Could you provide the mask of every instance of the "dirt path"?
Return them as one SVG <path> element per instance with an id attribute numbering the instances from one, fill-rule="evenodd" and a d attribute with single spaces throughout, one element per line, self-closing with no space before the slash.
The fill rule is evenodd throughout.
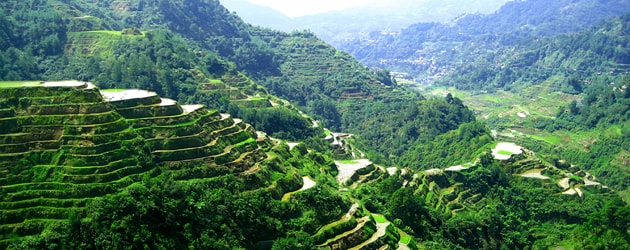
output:
<path id="1" fill-rule="evenodd" d="M 583 179 L 584 181 L 584 185 L 587 186 L 597 186 L 601 185 L 601 183 L 590 180 L 590 179 L 585 178 Z"/>
<path id="2" fill-rule="evenodd" d="M 289 145 L 290 150 L 291 150 L 300 143 L 291 142 L 287 142 L 288 147 Z"/>
<path id="3" fill-rule="evenodd" d="M 534 169 L 530 170 L 525 172 L 526 173 L 520 174 L 521 177 L 530 178 L 534 178 L 538 179 L 547 180 L 551 178 L 543 175 L 542 176 L 542 171 L 545 169 Z"/>
<path id="4" fill-rule="evenodd" d="M 397 250 L 410 250 L 410 249 L 407 244 L 399 243 L 399 248 L 398 246 Z"/>
<path id="5" fill-rule="evenodd" d="M 583 195 L 583 191 L 582 193 L 581 189 L 577 188 L 572 188 L 568 190 L 567 190 L 561 194 L 569 195 L 573 195 L 578 194 L 579 197 L 582 197 Z"/>
<path id="6" fill-rule="evenodd" d="M 304 176 L 303 179 L 303 183 L 304 183 L 302 187 L 299 191 L 303 191 L 314 187 L 316 184 L 316 182 L 312 180 L 309 176 Z"/>
<path id="7" fill-rule="evenodd" d="M 467 169 L 468 169 L 468 168 L 461 165 L 456 165 L 458 166 L 454 166 L 444 169 L 444 171 L 451 171 L 456 172 L 461 171 Z"/>
<path id="8" fill-rule="evenodd" d="M 583 178 L 585 187 L 586 186 L 601 186 L 602 184 L 598 182 L 592 180 L 592 178 L 594 178 L 591 174 L 587 173 L 587 176 Z"/>
<path id="9" fill-rule="evenodd" d="M 106 90 L 104 90 L 100 92 L 106 101 L 112 102 L 117 101 L 135 99 L 147 98 L 149 97 L 156 96 L 158 95 L 154 92 L 147 91 L 143 90 L 133 89 L 127 89 L 129 90 L 111 92 Z"/>
<path id="10" fill-rule="evenodd" d="M 386 169 L 386 170 L 390 176 L 395 175 L 395 174 L 397 170 L 397 168 L 395 167 L 390 167 Z"/>
<path id="11" fill-rule="evenodd" d="M 298 190 L 291 192 L 285 193 L 282 198 L 281 200 L 284 201 L 289 199 L 292 194 L 313 188 L 316 184 L 316 182 L 312 180 L 309 176 L 304 176 L 303 179 L 303 186 Z"/>
<path id="12" fill-rule="evenodd" d="M 204 107 L 203 105 L 181 105 L 181 107 L 186 114 L 196 111 Z"/>
<path id="13" fill-rule="evenodd" d="M 349 218 L 353 217 L 357 210 L 359 206 L 359 204 L 358 203 L 354 203 L 349 210 L 344 216 L 343 219 L 346 220 L 351 219 Z"/>
<path id="14" fill-rule="evenodd" d="M 386 234 L 386 230 L 390 223 L 391 222 L 386 222 L 384 223 L 378 223 L 376 224 L 377 230 L 377 232 L 373 234 L 371 238 L 364 242 L 352 248 L 349 249 L 352 250 L 359 250 L 382 237 Z"/>
<path id="15" fill-rule="evenodd" d="M 335 162 L 338 167 L 339 172 L 337 176 L 337 180 L 342 184 L 343 184 L 352 177 L 353 174 L 358 170 L 366 167 L 372 164 L 371 160 L 365 159 L 357 159 L 359 160 L 348 161 L 350 162 L 339 161 L 335 161 Z"/>
<path id="16" fill-rule="evenodd" d="M 571 178 L 564 178 L 560 180 L 559 179 L 558 184 L 565 190 L 570 189 L 571 187 L 569 183 L 570 179 Z"/>

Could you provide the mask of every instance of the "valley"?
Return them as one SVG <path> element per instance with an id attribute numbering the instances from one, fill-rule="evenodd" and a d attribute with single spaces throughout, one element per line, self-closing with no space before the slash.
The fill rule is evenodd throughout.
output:
<path id="1" fill-rule="evenodd" d="M 630 244 L 630 168 L 630 82 L 627 76 L 628 4 L 622 1 L 509 1 L 495 13 L 462 15 L 448 23 L 419 23 L 395 33 L 375 32 L 331 46 L 309 30 L 285 32 L 250 25 L 215 0 L 41 1 L 0 2 L 0 249 L 523 249 L 626 249 Z"/>

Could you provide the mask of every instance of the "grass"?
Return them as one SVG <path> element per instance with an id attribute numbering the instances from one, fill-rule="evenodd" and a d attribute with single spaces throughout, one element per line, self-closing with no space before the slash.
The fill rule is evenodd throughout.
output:
<path id="1" fill-rule="evenodd" d="M 98 55 L 104 57 L 108 57 L 113 56 L 113 48 L 117 47 L 121 41 L 121 37 L 125 37 L 127 39 L 139 39 L 145 36 L 129 36 L 123 35 L 121 31 L 105 30 L 93 30 L 95 31 L 71 32 L 68 35 L 69 48 L 71 48 L 72 53 L 78 53 L 84 55 Z"/>
<path id="2" fill-rule="evenodd" d="M 411 236 L 407 236 L 409 235 L 405 236 L 401 236 L 400 241 L 400 243 L 405 244 L 409 244 L 411 241 Z"/>
<path id="3" fill-rule="evenodd" d="M 503 155 L 511 155 L 515 153 L 508 151 L 504 150 L 500 150 L 499 149 L 498 154 Z"/>
<path id="4" fill-rule="evenodd" d="M 277 181 L 283 178 L 285 175 L 281 173 L 277 172 L 273 172 L 270 179 L 273 181 Z"/>
<path id="5" fill-rule="evenodd" d="M 95 30 L 93 31 L 85 31 L 88 33 L 97 33 L 101 34 L 114 35 L 121 36 L 122 34 L 122 32 L 121 31 L 107 30 Z"/>
<path id="6" fill-rule="evenodd" d="M 575 175 L 571 175 L 570 177 L 569 175 L 569 178 L 579 182 L 583 183 L 583 179 L 579 176 Z"/>
<path id="7" fill-rule="evenodd" d="M 252 97 L 248 99 L 251 101 L 260 101 L 267 100 L 267 98 L 265 97 Z"/>
<path id="8" fill-rule="evenodd" d="M 545 135 L 547 136 L 532 134 L 527 136 L 537 140 L 546 142 L 550 144 L 555 145 L 559 144 L 562 140 L 562 138 L 558 136 L 552 135 Z"/>
<path id="9" fill-rule="evenodd" d="M 537 118 L 550 118 L 554 117 L 559 108 L 568 105 L 571 101 L 579 99 L 579 96 L 571 95 L 560 92 L 554 88 L 562 78 L 552 78 L 547 81 L 537 85 L 532 85 L 520 90 L 513 92 L 499 90 L 494 93 L 478 93 L 471 91 L 458 90 L 452 87 L 430 87 L 418 88 L 422 93 L 440 98 L 444 97 L 448 93 L 461 99 L 469 108 L 477 113 L 478 119 L 483 120 L 493 129 L 519 127 L 529 127 L 528 123 Z M 527 118 L 522 118 L 518 116 L 518 112 L 527 114 Z"/>
<path id="10" fill-rule="evenodd" d="M 486 94 L 469 91 L 458 90 L 452 87 L 419 87 L 420 91 L 427 95 L 432 95 L 440 98 L 449 93 L 461 99 L 469 108 L 475 112 L 478 119 L 483 121 L 492 129 L 503 131 L 517 130 L 517 133 L 508 132 L 508 136 L 517 137 L 525 136 L 526 138 L 535 140 L 564 148 L 584 150 L 601 136 L 620 136 L 621 130 L 619 126 L 612 126 L 607 128 L 584 131 L 557 131 L 550 133 L 532 128 L 532 121 L 539 118 L 552 119 L 561 107 L 566 107 L 571 101 L 580 99 L 580 96 L 563 93 L 558 90 L 559 83 L 566 80 L 562 77 L 552 77 L 542 83 L 528 86 L 514 92 L 498 91 Z M 519 112 L 527 114 L 527 118 L 522 118 L 517 115 Z"/>
<path id="11" fill-rule="evenodd" d="M 385 216 L 377 214 L 372 214 L 372 215 L 377 223 L 385 223 L 389 221 L 385 218 Z"/>
<path id="12" fill-rule="evenodd" d="M 103 92 L 107 92 L 116 93 L 124 92 L 129 89 L 102 89 L 99 91 Z"/>
<path id="13" fill-rule="evenodd" d="M 356 164 L 359 162 L 355 160 L 339 160 L 338 162 L 342 164 Z"/>
<path id="14" fill-rule="evenodd" d="M 41 82 L 37 81 L 0 81 L 0 88 L 11 88 L 26 87 L 39 86 Z"/>
<path id="15" fill-rule="evenodd" d="M 249 138 L 244 141 L 238 143 L 234 145 L 234 147 L 238 147 L 242 146 L 246 144 L 255 143 L 256 141 L 256 139 L 249 137 L 251 138 Z"/>
<path id="16" fill-rule="evenodd" d="M 413 81 L 402 78 L 395 78 L 397 84 L 400 86 L 416 87 L 417 88 L 421 86 L 421 84 Z"/>
<path id="17" fill-rule="evenodd" d="M 620 125 L 612 125 L 612 126 L 605 130 L 604 132 L 606 135 L 613 136 L 622 136 L 622 129 Z M 630 123 L 626 122 L 626 125 Z"/>
<path id="18" fill-rule="evenodd" d="M 111 35 L 120 35 L 122 34 L 121 31 L 105 30 L 95 30 L 93 31 L 85 31 L 88 33 L 99 33 Z"/>

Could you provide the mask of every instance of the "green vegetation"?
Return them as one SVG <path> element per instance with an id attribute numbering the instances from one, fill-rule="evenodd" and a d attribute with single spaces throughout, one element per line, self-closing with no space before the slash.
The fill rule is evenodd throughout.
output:
<path id="1" fill-rule="evenodd" d="M 25 81 L 13 81 L 15 82 L 7 81 L 4 81 L 0 82 L 0 88 L 7 88 L 24 87 L 35 86 L 39 85 L 39 82 Z"/>
<path id="2" fill-rule="evenodd" d="M 344 164 L 355 164 L 360 163 L 356 160 L 339 160 L 339 163 Z"/>
<path id="3" fill-rule="evenodd" d="M 385 223 L 389 221 L 382 215 L 374 214 L 373 214 L 372 215 L 377 223 Z"/>
<path id="4" fill-rule="evenodd" d="M 57 115 L 64 109 L 52 109 L 51 113 L 32 113 L 47 105 L 35 104 L 23 107 L 17 102 L 3 103 L 17 114 L 30 118 L 1 134 L 0 172 L 6 173 L 0 180 L 0 187 L 4 195 L 0 201 L 0 214 L 1 246 L 22 249 L 60 246 L 71 248 L 122 248 L 127 247 L 174 248 L 189 247 L 223 249 L 235 247 L 251 248 L 258 242 L 276 239 L 301 232 L 307 236 L 299 242 L 310 242 L 317 229 L 341 216 L 349 207 L 347 199 L 333 191 L 336 186 L 331 175 L 319 175 L 317 187 L 296 194 L 287 202 L 280 201 L 282 194 L 299 188 L 296 166 L 303 172 L 318 172 L 329 167 L 330 160 L 327 155 L 318 154 L 292 155 L 287 148 L 276 146 L 264 150 L 254 136 L 250 126 L 237 122 L 214 111 L 202 109 L 194 112 L 164 117 L 155 114 L 133 119 L 120 115 L 117 110 L 155 108 L 160 99 L 149 96 L 136 101 L 107 105 L 101 98 L 95 104 L 66 98 L 78 93 L 98 95 L 98 90 L 67 88 L 34 87 L 26 89 L 18 87 L 2 89 L 3 96 L 12 91 L 18 93 L 14 98 L 38 98 L 42 100 L 67 100 L 56 105 L 99 105 L 107 109 L 95 113 L 85 110 L 77 116 L 83 118 L 54 127 L 38 121 L 39 117 L 54 117 L 67 120 L 75 114 Z M 49 146 L 13 147 L 15 142 L 27 144 L 41 140 L 57 141 Z M 112 131 L 97 128 L 108 126 L 106 120 L 122 124 Z M 47 131 L 48 139 L 32 135 L 39 130 Z M 138 122 L 150 122 L 153 126 L 141 126 Z M 274 152 L 273 157 L 266 155 L 270 150 Z M 255 235 L 249 232 L 269 232 Z M 229 232 L 225 230 L 228 224 L 232 228 Z M 290 162 L 300 162 L 293 167 Z M 115 89 L 113 93 L 124 93 Z"/>
<path id="5" fill-rule="evenodd" d="M 402 236 L 400 242 L 403 244 L 408 244 L 410 243 L 412 238 L 409 236 Z"/>
<path id="6" fill-rule="evenodd" d="M 500 151 L 499 149 L 498 154 L 505 155 L 512 155 L 513 153 L 509 151 L 501 150 Z"/>
<path id="7" fill-rule="evenodd" d="M 548 135 L 544 136 L 538 135 L 527 135 L 534 139 L 546 142 L 547 143 L 554 145 L 558 145 L 562 140 L 563 139 L 559 137 L 554 135 Z"/>
<path id="8" fill-rule="evenodd" d="M 152 249 L 306 249 L 335 247 L 395 248 L 399 242 L 413 249 L 545 249 L 561 247 L 628 249 L 630 209 L 617 194 L 629 197 L 629 133 L 626 48 L 628 16 L 619 18 L 582 33 L 531 40 L 528 35 L 484 34 L 440 37 L 445 33 L 428 32 L 404 43 L 426 46 L 425 52 L 403 45 L 415 55 L 445 50 L 433 56 L 451 59 L 452 74 L 440 79 L 435 98 L 424 98 L 390 77 L 388 70 L 368 68 L 306 31 L 283 33 L 248 25 L 213 0 L 49 1 L 24 0 L 0 2 L 0 79 L 8 81 L 0 89 L 0 248 L 25 249 L 147 248 Z M 89 81 L 115 95 L 128 88 L 145 89 L 159 94 L 107 103 L 97 88 L 34 86 L 33 79 Z M 496 161 L 489 152 L 495 140 L 487 125 L 497 129 L 496 137 L 517 143 L 528 150 L 505 161 Z M 338 183 L 345 164 L 358 163 L 361 157 L 375 163 L 353 172 L 348 181 Z M 454 50 L 426 40 L 430 35 L 461 46 Z M 435 31 L 444 28 L 442 24 L 414 25 L 411 30 Z M 477 15 L 462 17 L 474 27 L 489 27 L 476 21 Z M 323 137 L 333 135 L 329 129 L 348 134 L 327 142 Z M 523 28 L 526 34 L 526 25 L 495 25 L 491 29 Z M 520 1 L 510 7 L 544 3 L 540 1 Z M 566 1 L 557 1 L 544 15 L 548 16 Z M 257 131 L 298 144 L 281 143 Z M 536 27 L 541 33 L 553 31 L 555 26 Z M 577 9 L 595 6 L 573 1 Z M 467 168 L 448 168 L 459 163 Z M 201 103 L 206 107 L 179 103 Z"/>
<path id="9" fill-rule="evenodd" d="M 530 0 L 526 1 L 509 2 L 496 12 L 491 14 L 470 14 L 456 19 L 451 23 L 418 23 L 405 28 L 398 34 L 390 34 L 374 32 L 367 37 L 362 37 L 341 43 L 341 49 L 348 51 L 360 61 L 372 67 L 380 67 L 408 73 L 411 78 L 423 79 L 426 75 L 434 79 L 446 75 L 449 79 L 440 83 L 467 89 L 483 90 L 492 92 L 498 88 L 510 88 L 512 82 L 536 82 L 545 80 L 531 76 L 546 75 L 551 71 L 559 72 L 568 69 L 600 68 L 607 66 L 590 60 L 599 60 L 598 52 L 591 53 L 579 47 L 565 47 L 571 53 L 538 53 L 542 48 L 547 49 L 550 44 L 536 45 L 536 40 L 546 37 L 552 38 L 581 31 L 608 19 L 623 15 L 630 11 L 630 4 L 626 1 L 620 0 L 597 2 L 586 0 L 559 0 L 552 3 L 542 0 Z M 523 66 L 543 55 L 547 56 L 549 60 L 556 60 L 568 57 L 579 58 L 575 61 L 559 65 L 549 63 L 541 64 L 539 68 L 526 74 L 518 74 Z M 593 40 L 593 45 L 600 44 L 611 40 Z M 450 73 L 455 69 L 466 72 L 466 74 Z M 624 53 L 620 53 L 618 58 L 623 58 Z M 615 53 L 615 49 L 605 51 Z"/>
<path id="10" fill-rule="evenodd" d="M 456 101 L 424 100 L 413 92 L 400 89 L 385 70 L 372 71 L 355 61 L 349 54 L 336 50 L 308 32 L 284 33 L 248 26 L 215 2 L 203 0 L 157 4 L 157 0 L 128 2 L 106 1 L 95 7 L 81 0 L 75 0 L 49 9 L 46 2 L 29 1 L 3 4 L 4 9 L 15 9 L 25 13 L 38 8 L 47 8 L 51 11 L 38 16 L 24 15 L 21 20 L 6 19 L 7 36 L 21 36 L 14 27 L 27 27 L 54 23 L 59 31 L 59 37 L 51 37 L 50 52 L 46 54 L 29 53 L 28 45 L 10 45 L 24 55 L 24 65 L 12 64 L 25 71 L 12 73 L 0 71 L 0 79 L 75 79 L 93 82 L 101 88 L 128 88 L 147 89 L 184 103 L 200 103 L 241 118 L 273 136 L 291 140 L 320 137 L 322 130 L 305 124 L 312 124 L 311 119 L 295 114 L 293 108 L 285 109 L 268 108 L 269 93 L 255 82 L 260 83 L 272 93 L 292 102 L 331 129 L 356 134 L 358 142 L 378 162 L 391 164 L 413 144 L 424 142 L 474 119 L 465 107 Z M 136 28 L 142 31 L 143 36 L 120 36 Z M 418 106 L 418 111 L 402 114 L 396 111 Z M 432 114 L 435 120 L 427 121 L 420 118 Z M 82 13 L 86 8 L 100 15 Z M 31 37 L 24 37 L 25 41 L 40 41 Z M 122 11 L 112 11 L 111 6 L 117 6 Z M 390 125 L 377 127 L 377 123 Z"/>
<path id="11" fill-rule="evenodd" d="M 104 30 L 94 30 L 92 31 L 86 31 L 89 33 L 96 33 L 101 34 L 114 35 L 118 36 L 122 35 L 122 32 L 120 31 Z"/>

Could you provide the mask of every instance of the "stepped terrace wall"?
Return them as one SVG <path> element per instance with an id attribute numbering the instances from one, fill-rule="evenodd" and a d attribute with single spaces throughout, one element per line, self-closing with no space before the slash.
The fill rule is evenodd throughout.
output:
<path id="1" fill-rule="evenodd" d="M 8 88 L 0 86 L 0 162 L 0 227 L 0 249 L 6 248 L 10 243 L 25 236 L 39 234 L 50 223 L 67 223 L 70 214 L 83 215 L 85 206 L 94 198 L 117 192 L 148 175 L 152 176 L 170 171 L 179 180 L 201 179 L 245 171 L 267 158 L 266 153 L 258 147 L 255 132 L 251 126 L 199 105 L 179 105 L 175 101 L 161 98 L 152 92 L 133 90 L 100 91 L 91 84 L 76 82 L 61 83 L 36 83 L 23 87 Z"/>

